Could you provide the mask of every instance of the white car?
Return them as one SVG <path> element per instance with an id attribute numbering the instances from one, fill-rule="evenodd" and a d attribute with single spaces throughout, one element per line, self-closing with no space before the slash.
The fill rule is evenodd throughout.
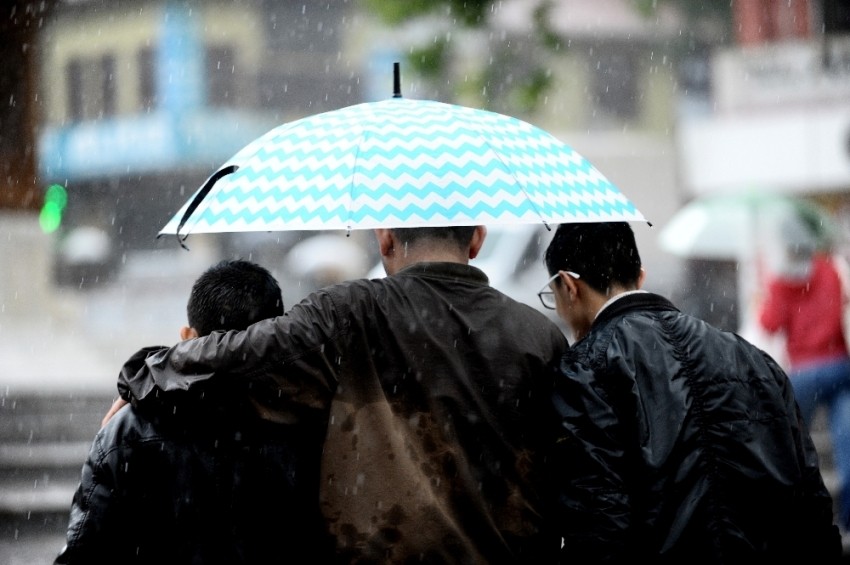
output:
<path id="1" fill-rule="evenodd" d="M 487 274 L 491 285 L 518 301 L 525 303 L 544 313 L 563 328 L 563 323 L 558 317 L 555 311 L 546 309 L 541 304 L 537 294 L 549 277 L 543 262 L 543 254 L 553 235 L 555 227 L 551 231 L 541 224 L 524 224 L 520 225 L 506 225 L 488 226 L 486 238 L 479 255 L 469 263 L 479 268 Z M 380 261 L 369 272 L 366 278 L 380 278 L 386 275 Z"/>

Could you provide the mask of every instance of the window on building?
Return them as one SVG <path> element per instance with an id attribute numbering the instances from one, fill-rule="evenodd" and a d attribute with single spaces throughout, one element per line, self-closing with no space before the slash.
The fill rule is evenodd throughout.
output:
<path id="1" fill-rule="evenodd" d="M 116 105 L 116 75 L 115 77 L 116 63 L 115 56 L 110 54 L 106 54 L 101 59 L 99 78 L 101 83 L 100 93 L 101 92 L 100 116 L 114 116 L 117 110 Z"/>
<path id="2" fill-rule="evenodd" d="M 66 68 L 67 101 L 68 103 L 68 118 L 73 121 L 78 121 L 84 119 L 84 107 L 85 105 L 83 87 L 83 65 L 81 60 L 76 58 L 68 61 Z"/>
<path id="3" fill-rule="evenodd" d="M 629 120 L 637 117 L 638 111 L 638 74 L 633 55 L 628 52 L 609 50 L 597 50 L 591 58 L 592 72 L 594 77 L 593 92 L 598 109 L 604 114 L 620 120 Z"/>
<path id="4" fill-rule="evenodd" d="M 828 35 L 837 34 L 850 34 L 850 3 L 846 0 L 824 0 L 823 5 L 823 32 Z"/>
<path id="5" fill-rule="evenodd" d="M 138 96 L 140 109 L 145 112 L 150 112 L 156 105 L 155 53 L 153 47 L 142 47 L 137 54 L 137 63 L 139 75 L 139 89 Z"/>
<path id="6" fill-rule="evenodd" d="M 106 54 L 96 58 L 90 57 L 86 58 L 80 57 L 71 58 L 66 64 L 67 110 L 68 118 L 73 121 L 94 120 L 107 116 L 112 116 L 117 112 L 116 63 L 114 55 Z"/>
<path id="7" fill-rule="evenodd" d="M 235 57 L 233 48 L 229 46 L 215 45 L 208 45 L 206 49 L 206 68 L 207 102 L 210 106 L 219 107 L 234 106 L 236 102 Z"/>

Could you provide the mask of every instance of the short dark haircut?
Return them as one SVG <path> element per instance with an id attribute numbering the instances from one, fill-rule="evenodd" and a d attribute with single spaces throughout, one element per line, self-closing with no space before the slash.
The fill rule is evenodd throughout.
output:
<path id="1" fill-rule="evenodd" d="M 194 283 L 187 306 L 188 323 L 202 336 L 217 330 L 242 330 L 254 323 L 261 320 L 282 315 L 284 307 L 281 290 L 276 280 L 268 270 L 252 262 L 243 260 L 224 260 L 206 270 Z"/>
<path id="2" fill-rule="evenodd" d="M 605 222 L 601 223 L 570 223 L 559 225 L 544 255 L 544 261 L 550 276 L 562 270 L 575 272 L 593 289 L 606 294 L 613 282 L 627 287 L 636 284 L 640 276 L 641 261 L 631 226 L 626 222 Z"/>
<path id="3" fill-rule="evenodd" d="M 454 226 L 450 227 L 430 227 L 408 228 L 397 228 L 393 230 L 400 241 L 411 246 L 421 241 L 440 241 L 451 246 L 461 248 L 468 246 L 476 229 L 475 226 Z"/>

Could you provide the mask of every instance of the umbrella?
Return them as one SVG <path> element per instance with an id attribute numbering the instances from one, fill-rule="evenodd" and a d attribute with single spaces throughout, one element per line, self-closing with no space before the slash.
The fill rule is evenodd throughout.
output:
<path id="1" fill-rule="evenodd" d="M 582 221 L 646 221 L 634 205 L 585 158 L 547 132 L 518 119 L 493 112 L 427 100 L 401 98 L 396 64 L 395 97 L 382 101 L 357 104 L 280 125 L 246 146 L 220 167 L 164 227 L 159 234 L 176 234 L 181 243 L 189 233 L 295 230 L 319 230 L 496 224 L 540 223 L 549 224 Z"/>
<path id="2" fill-rule="evenodd" d="M 764 338 L 756 320 L 758 304 L 768 277 L 777 275 L 797 277 L 807 269 L 810 252 L 816 249 L 827 249 L 838 241 L 838 228 L 825 210 L 802 198 L 761 191 L 743 191 L 735 193 L 725 193 L 698 197 L 681 208 L 658 233 L 658 242 L 661 248 L 675 255 L 690 259 L 736 261 L 736 286 L 739 333 L 764 348 L 775 352 L 779 351 Z M 717 289 L 725 295 L 730 289 Z"/>
<path id="3" fill-rule="evenodd" d="M 741 192 L 698 197 L 681 208 L 659 232 L 659 245 L 665 250 L 678 256 L 697 259 L 740 260 L 752 257 L 767 248 L 772 250 L 796 248 L 802 250 L 829 247 L 837 233 L 834 223 L 825 211 L 809 201 L 791 196 L 759 192 Z"/>

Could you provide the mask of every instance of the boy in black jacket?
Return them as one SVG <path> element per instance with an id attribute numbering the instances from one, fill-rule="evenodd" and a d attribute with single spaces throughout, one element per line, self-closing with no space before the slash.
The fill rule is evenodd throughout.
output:
<path id="1" fill-rule="evenodd" d="M 243 392 L 230 384 L 228 390 L 207 387 L 202 396 L 182 403 L 171 413 L 148 413 L 132 407 L 122 410 L 98 432 L 82 471 L 82 479 L 73 499 L 65 547 L 56 559 L 55 564 L 138 563 L 179 563 L 230 564 L 275 562 L 302 554 L 323 562 L 321 551 L 329 545 L 321 539 L 324 526 L 318 509 L 318 463 L 322 438 L 310 438 L 295 424 L 264 420 Z M 241 330 L 260 320 L 284 314 L 280 286 L 267 270 L 249 261 L 223 261 L 207 270 L 195 281 L 187 307 L 189 325 L 180 330 L 181 339 L 186 340 L 221 330 Z M 141 367 L 150 348 L 139 351 L 122 370 Z"/>

